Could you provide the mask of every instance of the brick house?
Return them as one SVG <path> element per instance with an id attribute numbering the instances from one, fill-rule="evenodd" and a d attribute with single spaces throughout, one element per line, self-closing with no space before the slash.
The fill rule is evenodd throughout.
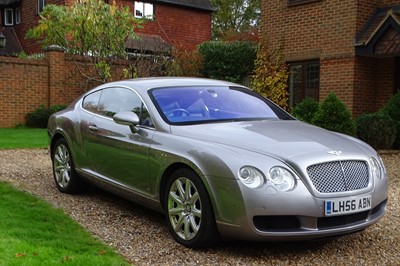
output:
<path id="1" fill-rule="evenodd" d="M 116 0 L 118 4 L 129 6 L 134 14 L 136 18 L 153 18 L 137 31 L 142 41 L 131 41 L 127 42 L 127 49 L 130 50 L 160 50 L 164 51 L 172 46 L 178 46 L 184 49 L 193 49 L 199 44 L 211 38 L 211 17 L 214 9 L 209 0 L 146 0 L 138 1 Z M 28 29 L 36 25 L 39 19 L 39 13 L 46 4 L 51 4 L 66 5 L 71 4 L 74 0 L 0 0 L 0 31 L 6 38 L 6 47 L 0 49 L 0 55 L 9 55 L 16 54 L 23 51 L 28 54 L 43 51 L 38 43 L 33 40 L 25 39 L 25 35 Z"/>
<path id="2" fill-rule="evenodd" d="M 306 97 L 311 97 L 321 101 L 328 93 L 333 91 L 343 100 L 354 116 L 374 112 L 383 106 L 393 94 L 399 90 L 400 86 L 400 1 L 388 0 L 263 0 L 262 4 L 262 30 L 266 35 L 272 45 L 276 45 L 283 40 L 285 61 L 289 64 L 289 101 L 291 108 Z"/>

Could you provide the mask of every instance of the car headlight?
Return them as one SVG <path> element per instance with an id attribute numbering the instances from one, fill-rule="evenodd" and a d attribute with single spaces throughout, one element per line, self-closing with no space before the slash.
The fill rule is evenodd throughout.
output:
<path id="1" fill-rule="evenodd" d="M 382 169 L 380 164 L 376 158 L 372 157 L 371 158 L 370 160 L 371 164 L 371 169 L 372 177 L 375 178 L 381 179 L 382 177 Z"/>
<path id="2" fill-rule="evenodd" d="M 283 167 L 275 166 L 276 167 L 272 167 L 269 171 L 269 180 L 271 181 L 275 188 L 281 191 L 289 191 L 293 189 L 296 183 L 295 178 L 291 172 L 284 168 Z"/>
<path id="3" fill-rule="evenodd" d="M 257 188 L 261 187 L 264 183 L 265 182 L 265 178 L 262 172 L 256 168 L 251 166 L 243 166 L 239 171 L 239 180 L 245 185 L 250 188 Z"/>

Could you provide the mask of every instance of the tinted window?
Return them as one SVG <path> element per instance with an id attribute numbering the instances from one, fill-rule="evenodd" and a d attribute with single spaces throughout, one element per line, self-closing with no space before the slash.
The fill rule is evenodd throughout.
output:
<path id="1" fill-rule="evenodd" d="M 247 89 L 223 87 L 181 87 L 177 88 L 165 88 L 152 90 L 151 94 L 161 114 L 167 122 L 176 123 L 194 123 L 199 122 L 203 123 L 209 121 L 213 122 L 217 121 L 236 120 L 285 119 L 289 118 L 284 112 L 265 99 Z"/>

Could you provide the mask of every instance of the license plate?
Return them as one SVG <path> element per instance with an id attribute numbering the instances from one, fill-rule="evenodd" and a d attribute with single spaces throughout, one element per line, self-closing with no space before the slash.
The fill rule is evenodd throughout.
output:
<path id="1" fill-rule="evenodd" d="M 369 195 L 367 196 L 362 196 L 343 198 L 325 201 L 325 215 L 327 216 L 331 216 L 347 214 L 355 213 L 371 209 L 372 202 L 371 200 L 371 196 Z"/>

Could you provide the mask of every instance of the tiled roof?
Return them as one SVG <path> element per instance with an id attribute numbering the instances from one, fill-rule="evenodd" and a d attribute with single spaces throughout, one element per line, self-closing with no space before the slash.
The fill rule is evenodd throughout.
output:
<path id="1" fill-rule="evenodd" d="M 208 11 L 214 11 L 216 10 L 213 6 L 209 0 L 155 0 L 154 2 L 168 3 L 169 4 L 184 6 L 186 7 L 200 9 Z"/>
<path id="2" fill-rule="evenodd" d="M 15 32 L 13 28 L 11 27 L 5 27 L 2 31 L 0 28 L 0 30 L 6 38 L 6 44 L 5 48 L 0 48 L 0 55 L 5 56 L 14 56 L 23 51 L 23 50 L 19 42 Z"/>
<path id="3" fill-rule="evenodd" d="M 382 33 L 383 28 L 389 24 L 396 26 L 400 26 L 400 6 L 391 7 L 378 9 L 375 13 L 369 20 L 361 31 L 357 34 L 355 46 L 364 46 L 368 45 L 371 40 L 378 35 Z"/>
<path id="4" fill-rule="evenodd" d="M 152 35 L 139 35 L 139 39 L 129 39 L 125 42 L 125 46 L 128 50 L 129 52 L 148 53 L 166 53 L 170 52 L 171 48 L 171 45 L 170 45 L 163 40 L 160 36 Z"/>

